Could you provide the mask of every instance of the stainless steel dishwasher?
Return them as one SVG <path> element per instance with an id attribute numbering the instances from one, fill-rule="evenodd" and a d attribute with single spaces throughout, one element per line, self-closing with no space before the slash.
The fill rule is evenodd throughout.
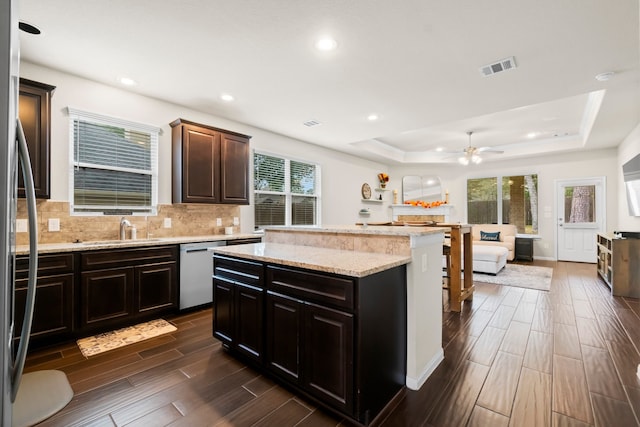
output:
<path id="1" fill-rule="evenodd" d="M 184 244 L 180 244 L 180 294 L 179 309 L 181 310 L 210 303 L 212 302 L 212 281 L 213 269 L 212 252 L 207 251 L 208 248 L 227 245 L 225 241 L 215 241 L 211 242 L 203 242 Z"/>

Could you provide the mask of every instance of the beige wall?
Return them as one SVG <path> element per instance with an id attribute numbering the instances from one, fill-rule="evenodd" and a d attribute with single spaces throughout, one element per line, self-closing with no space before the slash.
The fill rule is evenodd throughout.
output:
<path id="1" fill-rule="evenodd" d="M 250 135 L 252 148 L 320 164 L 322 171 L 322 201 L 321 220 L 323 224 L 338 224 L 353 223 L 358 220 L 358 212 L 363 206 L 360 193 L 361 183 L 368 182 L 374 187 L 377 173 L 385 171 L 387 166 L 341 153 L 219 117 L 98 83 L 23 61 L 20 68 L 21 76 L 56 86 L 52 99 L 51 150 L 51 202 L 69 202 L 69 120 L 65 110 L 68 106 L 92 112 L 121 118 L 160 127 L 162 131 L 159 142 L 159 205 L 171 205 L 171 133 L 169 123 L 178 117 Z M 239 211 L 242 232 L 253 231 L 253 210 L 251 206 L 240 206 Z M 388 213 L 377 206 L 371 206 L 374 212 L 371 218 Z M 170 211 L 165 209 L 158 214 L 163 215 Z M 206 217 L 199 220 L 206 223 Z M 60 225 L 65 228 L 68 222 Z"/>
<path id="2" fill-rule="evenodd" d="M 20 69 L 23 77 L 58 86 L 52 98 L 52 128 L 51 189 L 52 201 L 68 202 L 69 126 L 65 108 L 69 106 L 102 114 L 110 115 L 161 127 L 159 162 L 159 204 L 171 206 L 171 183 L 170 122 L 179 117 L 254 136 L 250 142 L 253 149 L 319 163 L 322 169 L 322 201 L 321 222 L 325 225 L 354 223 L 359 220 L 358 212 L 362 207 L 371 210 L 369 221 L 386 221 L 391 219 L 390 206 L 395 188 L 401 194 L 401 180 L 404 175 L 440 175 L 444 188 L 450 191 L 450 203 L 455 206 L 452 213 L 454 221 L 466 222 L 466 178 L 534 173 L 539 175 L 540 239 L 535 246 L 535 256 L 551 259 L 555 257 L 555 219 L 554 181 L 560 179 L 601 176 L 607 177 L 607 229 L 640 229 L 640 218 L 628 217 L 622 185 L 621 164 L 640 151 L 640 126 L 616 149 L 561 154 L 518 160 L 487 162 L 477 166 L 441 165 L 402 165 L 390 166 L 366 160 L 211 115 L 90 81 L 28 63 L 22 63 Z M 376 174 L 385 171 L 391 176 L 382 203 L 362 203 L 360 191 L 362 184 L 366 182 L 373 188 L 377 187 Z M 242 232 L 253 231 L 253 210 L 251 206 L 240 206 L 239 211 Z M 168 214 L 169 210 L 163 210 L 160 215 Z M 208 223 L 204 217 L 200 222 Z"/>
<path id="3" fill-rule="evenodd" d="M 477 178 L 501 175 L 515 175 L 538 174 L 539 228 L 540 240 L 536 240 L 534 247 L 535 258 L 556 259 L 556 224 L 555 181 L 562 179 L 605 176 L 607 184 L 607 205 L 606 222 L 608 231 L 613 229 L 618 221 L 617 162 L 616 148 L 593 151 L 552 155 L 526 159 L 485 162 L 477 166 L 443 165 L 417 166 L 394 168 L 391 172 L 395 178 L 392 187 L 401 189 L 401 179 L 403 175 L 439 175 L 442 181 L 443 189 L 450 192 L 450 204 L 454 206 L 452 222 L 466 222 L 466 182 L 468 178 Z"/>

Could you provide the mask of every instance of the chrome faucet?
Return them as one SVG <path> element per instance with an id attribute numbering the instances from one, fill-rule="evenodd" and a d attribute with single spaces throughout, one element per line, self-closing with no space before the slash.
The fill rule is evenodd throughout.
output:
<path id="1" fill-rule="evenodd" d="M 126 227 L 131 227 L 131 223 L 124 217 L 122 217 L 120 223 L 120 240 L 126 240 Z"/>

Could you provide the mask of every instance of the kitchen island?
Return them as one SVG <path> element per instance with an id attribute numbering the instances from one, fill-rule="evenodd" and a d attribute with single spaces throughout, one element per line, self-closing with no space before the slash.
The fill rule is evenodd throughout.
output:
<path id="1" fill-rule="evenodd" d="M 374 226 L 330 226 L 326 227 L 275 227 L 265 229 L 264 243 L 232 248 L 217 248 L 213 251 L 218 254 L 254 262 L 262 262 L 302 268 L 306 270 L 334 273 L 361 278 L 385 268 L 395 269 L 393 263 L 405 263 L 406 277 L 405 281 L 406 291 L 405 302 L 406 312 L 406 363 L 405 386 L 415 390 L 419 388 L 443 359 L 442 338 L 442 247 L 445 233 L 451 230 L 446 227 Z M 309 256 L 315 251 L 324 256 L 334 255 L 331 261 L 325 262 Z M 378 267 L 366 264 L 368 259 Z"/>

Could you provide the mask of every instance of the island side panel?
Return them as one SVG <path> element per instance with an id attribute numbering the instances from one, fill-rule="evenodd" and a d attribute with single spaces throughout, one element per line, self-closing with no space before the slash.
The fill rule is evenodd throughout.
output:
<path id="1" fill-rule="evenodd" d="M 442 346 L 442 247 L 444 240 L 444 233 L 412 236 L 411 241 L 412 250 L 411 261 L 407 266 L 407 369 L 406 386 L 413 390 L 418 390 L 444 358 L 444 354 Z"/>
<path id="2" fill-rule="evenodd" d="M 356 383 L 360 393 L 360 399 L 356 412 L 357 417 L 368 425 L 405 385 L 406 369 L 406 266 L 400 266 L 359 279 L 357 289 L 357 310 L 358 314 L 357 335 L 359 341 L 356 346 L 358 350 L 357 358 Z"/>

